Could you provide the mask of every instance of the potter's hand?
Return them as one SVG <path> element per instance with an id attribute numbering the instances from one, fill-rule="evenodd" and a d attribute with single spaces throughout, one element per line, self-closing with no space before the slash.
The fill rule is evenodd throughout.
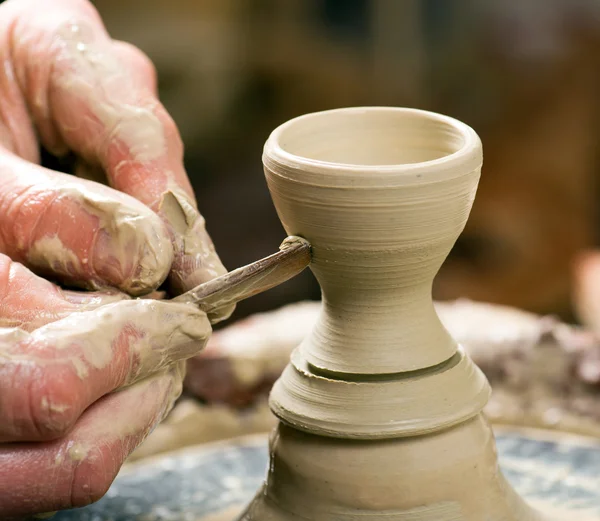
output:
<path id="1" fill-rule="evenodd" d="M 124 293 L 137 296 L 151 291 L 167 278 L 177 293 L 224 271 L 209 242 L 182 165 L 182 146 L 175 126 L 156 99 L 154 73 L 146 58 L 127 45 L 110 40 L 91 4 L 84 0 L 10 0 L 0 6 L 0 50 L 3 67 L 0 76 L 0 352 L 0 518 L 82 505 L 102 495 L 126 456 L 164 415 L 181 388 L 182 362 L 202 348 L 211 329 L 205 314 L 190 306 L 157 301 L 129 300 Z M 71 151 L 78 159 L 78 173 L 90 179 L 103 172 L 113 188 L 39 167 L 39 143 L 57 156 Z M 114 286 L 121 294 L 67 292 L 30 272 L 28 268 L 67 284 L 92 289 Z"/>
<path id="2" fill-rule="evenodd" d="M 157 99 L 155 73 L 149 60 L 136 48 L 110 39 L 91 3 L 86 0 L 9 0 L 0 7 L 0 53 L 3 66 L 0 82 L 0 251 L 43 274 L 49 274 L 68 284 L 88 288 L 111 286 L 133 295 L 148 293 L 168 278 L 170 288 L 177 294 L 225 272 L 208 237 L 183 166 L 181 140 L 175 125 Z M 47 150 L 58 156 L 71 153 L 77 157 L 77 173 L 86 180 L 39 167 L 39 141 Z M 112 189 L 91 181 L 105 175 Z M 220 312 L 225 316 L 231 309 Z"/>
<path id="3" fill-rule="evenodd" d="M 68 292 L 33 274 L 20 264 L 0 254 L 0 313 L 3 325 L 17 325 L 21 327 L 0 327 L 0 519 L 84 505 L 101 497 L 106 491 L 126 457 L 165 415 L 180 392 L 184 361 L 203 347 L 210 333 L 210 325 L 205 314 L 192 305 L 155 300 L 121 299 L 119 295 Z"/>

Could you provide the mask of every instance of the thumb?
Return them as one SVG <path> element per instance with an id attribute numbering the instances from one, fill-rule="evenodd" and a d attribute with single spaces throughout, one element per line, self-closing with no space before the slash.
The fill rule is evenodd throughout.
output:
<path id="1" fill-rule="evenodd" d="M 0 252 L 24 264 L 40 274 L 51 276 L 66 284 L 92 289 L 104 287 L 114 287 L 135 296 L 147 293 L 165 281 L 174 256 L 169 235 L 161 219 L 147 207 L 135 199 L 105 186 L 50 171 L 5 152 L 0 155 L 0 170 L 3 182 L 0 188 Z"/>

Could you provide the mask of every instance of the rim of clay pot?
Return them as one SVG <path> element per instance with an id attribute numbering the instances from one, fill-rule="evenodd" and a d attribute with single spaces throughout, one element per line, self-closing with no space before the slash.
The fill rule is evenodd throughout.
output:
<path id="1" fill-rule="evenodd" d="M 311 113 L 290 120 L 276 128 L 269 137 L 263 150 L 263 163 L 271 170 L 297 181 L 323 183 L 323 177 L 338 184 L 349 178 L 354 186 L 358 178 L 364 178 L 367 184 L 372 185 L 374 177 L 381 181 L 385 180 L 394 184 L 407 184 L 440 181 L 469 173 L 482 165 L 482 148 L 480 138 L 471 127 L 451 117 L 419 109 L 395 107 L 351 107 Z M 351 158 L 360 156 L 361 145 L 366 141 L 363 150 L 369 149 L 372 157 L 422 157 L 418 159 L 401 161 L 383 160 L 361 162 Z M 341 141 L 337 151 L 331 144 L 333 137 Z M 306 177 L 307 173 L 320 175 L 321 179 Z M 393 139 L 392 131 L 397 134 L 397 139 Z"/>

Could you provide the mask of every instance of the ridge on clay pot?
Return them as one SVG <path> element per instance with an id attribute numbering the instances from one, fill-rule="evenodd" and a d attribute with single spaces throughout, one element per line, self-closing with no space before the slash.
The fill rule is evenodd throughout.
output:
<path id="1" fill-rule="evenodd" d="M 481 412 L 489 397 L 489 386 L 484 376 L 447 332 L 436 314 L 431 295 L 433 279 L 464 227 L 474 199 L 482 163 L 482 144 L 473 129 L 451 118 L 415 109 L 373 107 L 334 110 L 299 117 L 278 127 L 266 141 L 263 157 L 267 182 L 279 216 L 288 235 L 300 235 L 312 243 L 312 270 L 322 289 L 322 309 L 315 325 L 293 355 L 292 360 L 271 392 L 270 406 L 281 422 L 270 439 L 271 462 L 266 484 L 239 519 L 268 521 L 291 520 L 517 521 L 542 519 L 512 489 L 499 471 L 493 433 Z"/>

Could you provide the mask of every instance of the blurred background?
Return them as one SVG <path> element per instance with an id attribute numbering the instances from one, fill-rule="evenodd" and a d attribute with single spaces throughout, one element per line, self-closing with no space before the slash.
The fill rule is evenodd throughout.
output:
<path id="1" fill-rule="evenodd" d="M 352 105 L 399 105 L 434 110 L 459 118 L 474 127 L 484 142 L 484 168 L 478 195 L 468 226 L 436 280 L 435 297 L 442 300 L 462 297 L 515 306 L 540 313 L 552 313 L 571 319 L 573 280 L 579 254 L 597 245 L 600 160 L 600 0 L 447 1 L 441 0 L 132 0 L 100 0 L 94 1 L 113 37 L 132 42 L 146 52 L 158 68 L 161 99 L 178 123 L 186 148 L 186 165 L 216 247 L 227 267 L 234 268 L 274 252 L 284 236 L 262 177 L 261 149 L 270 131 L 288 119 L 307 112 Z M 308 272 L 288 283 L 239 305 L 237 317 L 303 299 L 318 299 L 318 288 Z"/>

